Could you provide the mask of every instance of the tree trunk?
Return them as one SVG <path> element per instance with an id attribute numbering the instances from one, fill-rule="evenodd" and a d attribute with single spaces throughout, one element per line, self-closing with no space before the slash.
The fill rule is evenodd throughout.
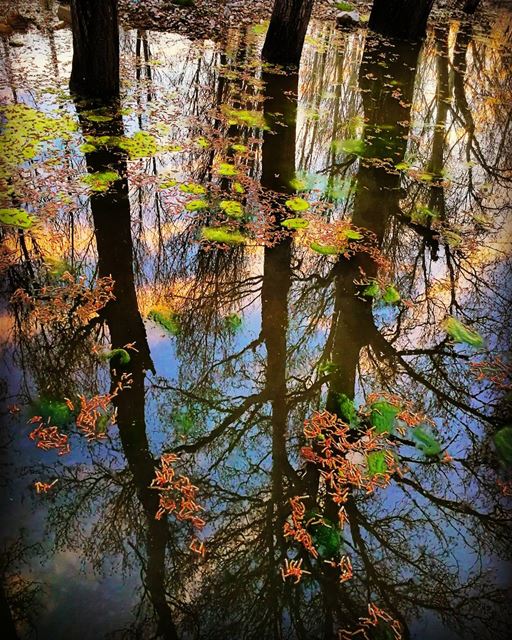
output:
<path id="1" fill-rule="evenodd" d="M 119 38 L 117 8 L 117 0 L 72 0 L 71 8 L 73 37 L 73 60 L 70 84 L 70 88 L 73 92 L 87 97 L 109 99 L 119 94 Z"/>
<path id="2" fill-rule="evenodd" d="M 428 17 L 432 8 L 433 0 L 374 0 L 369 23 L 370 29 L 390 37 L 414 40 L 423 38 L 425 34 Z"/>
<path id="3" fill-rule="evenodd" d="M 466 0 L 464 5 L 463 7 L 463 11 L 468 14 L 474 14 L 479 5 L 480 1 L 481 0 Z"/>
<path id="4" fill-rule="evenodd" d="M 314 0 L 275 0 L 273 11 L 262 52 L 263 59 L 270 63 L 286 65 L 299 65 L 303 46 Z"/>

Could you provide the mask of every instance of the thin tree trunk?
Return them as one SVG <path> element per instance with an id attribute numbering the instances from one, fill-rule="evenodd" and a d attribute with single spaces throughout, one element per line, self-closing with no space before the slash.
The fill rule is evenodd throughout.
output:
<path id="1" fill-rule="evenodd" d="M 72 0 L 71 7 L 73 38 L 73 59 L 70 83 L 70 89 L 76 93 L 87 97 L 107 99 L 119 95 L 119 37 L 117 7 L 117 0 Z"/>
<path id="2" fill-rule="evenodd" d="M 299 65 L 305 37 L 312 10 L 314 0 L 275 0 L 274 7 L 262 53 L 263 59 L 270 63 L 286 65 Z"/>
<path id="3" fill-rule="evenodd" d="M 428 17 L 432 8 L 433 0 L 374 0 L 369 22 L 370 29 L 388 36 L 404 39 L 414 40 L 423 38 L 425 34 Z"/>

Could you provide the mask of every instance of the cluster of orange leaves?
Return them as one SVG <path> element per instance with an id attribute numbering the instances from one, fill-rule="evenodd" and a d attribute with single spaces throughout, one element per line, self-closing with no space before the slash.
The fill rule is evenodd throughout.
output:
<path id="1" fill-rule="evenodd" d="M 315 547 L 311 536 L 305 527 L 311 522 L 304 523 L 306 509 L 302 500 L 309 496 L 296 496 L 290 499 L 291 511 L 291 525 L 289 522 L 285 522 L 284 527 L 284 537 L 293 537 L 295 541 L 303 545 L 308 552 L 316 559 L 318 556 L 318 552 Z"/>
<path id="2" fill-rule="evenodd" d="M 103 394 L 98 394 L 89 399 L 82 395 L 78 396 L 80 403 L 80 410 L 76 419 L 76 424 L 85 436 L 88 441 L 106 438 L 106 432 L 99 429 L 101 418 L 108 415 L 109 406 L 114 398 L 124 389 L 129 389 L 131 380 L 130 374 L 124 373 L 111 393 Z M 75 407 L 71 399 L 65 398 L 65 402 L 70 410 L 74 411 Z M 109 417 L 110 424 L 115 424 L 116 418 L 115 410 Z"/>
<path id="3" fill-rule="evenodd" d="M 400 623 L 386 612 L 379 608 L 374 603 L 368 603 L 368 617 L 359 619 L 359 627 L 353 631 L 343 629 L 338 632 L 338 636 L 339 640 L 349 640 L 354 637 L 360 636 L 365 640 L 370 640 L 368 633 L 369 630 L 378 626 L 380 621 L 389 626 L 395 640 L 401 640 L 402 636 L 401 627 Z"/>
<path id="4" fill-rule="evenodd" d="M 29 309 L 32 318 L 43 324 L 68 321 L 73 317 L 77 319 L 80 324 L 86 324 L 111 300 L 115 297 L 113 293 L 114 282 L 111 277 L 98 278 L 91 288 L 87 285 L 85 276 L 81 276 L 77 279 L 67 271 L 59 278 L 63 284 L 56 286 L 45 286 L 38 291 L 37 296 L 33 296 L 23 289 L 16 290 L 11 299 L 12 304 L 23 304 Z"/>
<path id="5" fill-rule="evenodd" d="M 159 491 L 159 508 L 155 516 L 158 521 L 166 514 L 174 514 L 179 521 L 189 521 L 195 530 L 202 530 L 207 522 L 198 514 L 205 509 L 196 502 L 198 488 L 191 483 L 189 478 L 183 475 L 176 476 L 173 464 L 178 458 L 175 454 L 169 453 L 161 456 L 161 467 L 155 471 L 155 477 L 150 486 Z M 189 548 L 196 553 L 205 556 L 205 544 L 194 536 Z"/>
<path id="6" fill-rule="evenodd" d="M 36 491 L 36 493 L 47 493 L 58 481 L 58 479 L 55 479 L 54 481 L 50 483 L 46 483 L 41 481 L 38 481 L 34 482 L 34 487 Z"/>
<path id="7" fill-rule="evenodd" d="M 35 441 L 37 447 L 46 451 L 53 449 L 57 449 L 59 457 L 60 456 L 70 453 L 70 447 L 68 435 L 59 432 L 57 427 L 50 424 L 50 418 L 46 423 L 41 416 L 35 416 L 29 420 L 29 424 L 37 424 L 36 428 L 29 434 L 29 438 L 33 441 Z"/>
<path id="8" fill-rule="evenodd" d="M 284 568 L 281 566 L 281 573 L 283 581 L 290 577 L 295 578 L 294 583 L 297 584 L 299 583 L 301 579 L 303 574 L 310 574 L 310 572 L 302 569 L 302 559 L 298 560 L 291 560 L 286 559 Z"/>
<path id="9" fill-rule="evenodd" d="M 372 428 L 354 438 L 354 433 L 347 424 L 342 421 L 333 413 L 323 411 L 314 413 L 311 419 L 304 424 L 304 435 L 315 442 L 315 446 L 303 447 L 301 453 L 306 460 L 317 465 L 333 500 L 339 507 L 338 515 L 340 527 L 343 527 L 347 520 L 344 504 L 348 499 L 350 489 L 355 487 L 371 493 L 377 488 L 384 488 L 388 486 L 394 473 L 401 473 L 396 458 L 390 450 L 394 445 L 384 434 L 377 434 Z M 370 474 L 362 462 L 368 453 L 384 450 L 387 467 L 386 472 Z"/>

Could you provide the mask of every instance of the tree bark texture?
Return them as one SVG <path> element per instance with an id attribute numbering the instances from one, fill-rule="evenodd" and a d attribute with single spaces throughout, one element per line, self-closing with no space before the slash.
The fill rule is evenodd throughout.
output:
<path id="1" fill-rule="evenodd" d="M 119 91 L 119 38 L 117 4 L 117 0 L 72 0 L 71 7 L 73 38 L 73 59 L 70 83 L 70 89 L 76 93 L 90 98 L 109 99 L 118 95 Z"/>
<path id="2" fill-rule="evenodd" d="M 270 63 L 286 65 L 299 65 L 305 37 L 312 10 L 314 0 L 275 0 L 274 6 L 262 53 L 263 59 Z"/>
<path id="3" fill-rule="evenodd" d="M 433 0 L 374 0 L 369 22 L 370 29 L 387 36 L 393 37 L 406 40 L 415 40 L 423 38 L 425 34 L 428 17 L 432 8 Z"/>

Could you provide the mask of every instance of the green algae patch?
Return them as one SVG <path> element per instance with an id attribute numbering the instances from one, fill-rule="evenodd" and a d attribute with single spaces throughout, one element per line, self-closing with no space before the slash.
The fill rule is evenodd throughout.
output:
<path id="1" fill-rule="evenodd" d="M 17 166 L 26 161 L 36 158 L 44 143 L 60 140 L 68 140 L 77 128 L 77 124 L 71 117 L 66 115 L 54 117 L 23 104 L 17 104 L 0 107 L 0 117 L 3 121 L 3 129 L 0 135 L 0 156 L 6 166 Z"/>
<path id="2" fill-rule="evenodd" d="M 233 231 L 226 227 L 204 227 L 201 232 L 201 237 L 203 240 L 231 245 L 237 245 L 245 243 L 246 238 L 239 232 Z"/>
<path id="3" fill-rule="evenodd" d="M 126 350 L 121 348 L 117 348 L 109 351 L 107 351 L 101 354 L 101 358 L 108 361 L 112 361 L 113 363 L 117 363 L 122 366 L 125 366 L 130 363 L 131 359 L 130 354 Z"/>
<path id="4" fill-rule="evenodd" d="M 366 461 L 368 470 L 368 474 L 370 477 L 374 477 L 378 475 L 385 475 L 388 471 L 388 465 L 386 457 L 386 452 L 381 450 L 368 453 L 366 457 Z"/>
<path id="5" fill-rule="evenodd" d="M 230 200 L 222 200 L 219 205 L 221 210 L 229 217 L 236 219 L 241 219 L 244 215 L 244 209 L 242 205 L 238 201 Z"/>
<path id="6" fill-rule="evenodd" d="M 30 229 L 36 221 L 36 217 L 29 215 L 25 210 L 14 208 L 4 208 L 0 210 L 0 224 L 21 229 Z"/>
<path id="7" fill-rule="evenodd" d="M 61 427 L 72 422 L 74 420 L 74 416 L 68 405 L 65 401 L 43 396 L 36 401 L 31 406 L 31 412 L 32 416 L 40 416 L 44 422 L 48 422 L 53 426 Z"/>
<path id="8" fill-rule="evenodd" d="M 81 177 L 81 181 L 90 188 L 93 192 L 97 193 L 106 192 L 114 182 L 118 180 L 121 176 L 115 171 L 108 170 L 110 171 L 89 173 Z"/>
<path id="9" fill-rule="evenodd" d="M 178 315 L 173 311 L 162 308 L 154 308 L 149 311 L 148 318 L 152 320 L 157 324 L 163 328 L 169 333 L 174 336 L 179 334 L 181 327 Z"/>
<path id="10" fill-rule="evenodd" d="M 481 335 L 477 332 L 471 329 L 455 318 L 449 315 L 442 323 L 442 327 L 447 334 L 457 343 L 464 343 L 479 349 L 484 345 L 484 341 Z"/>
<path id="11" fill-rule="evenodd" d="M 151 157 L 157 154 L 161 150 L 154 136 L 148 132 L 142 131 L 138 131 L 130 137 L 123 136 L 118 138 L 118 146 L 129 154 L 130 159 L 137 159 L 145 157 Z"/>

